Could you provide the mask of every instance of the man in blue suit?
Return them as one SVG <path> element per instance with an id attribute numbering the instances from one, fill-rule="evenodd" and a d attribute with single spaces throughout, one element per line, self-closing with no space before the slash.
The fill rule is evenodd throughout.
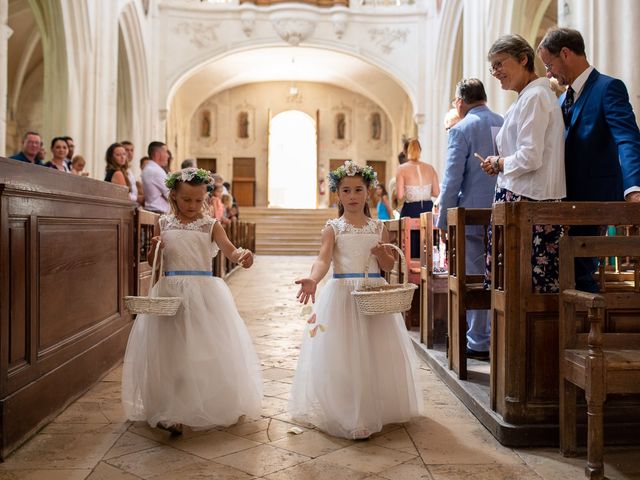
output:
<path id="1" fill-rule="evenodd" d="M 456 207 L 481 208 L 491 207 L 495 192 L 496 176 L 486 175 L 480 167 L 480 161 L 473 155 L 477 153 L 483 157 L 495 155 L 493 127 L 495 133 L 502 126 L 503 120 L 501 116 L 492 112 L 486 105 L 487 98 L 482 81 L 473 78 L 461 80 L 456 87 L 456 95 L 453 103 L 461 120 L 449 130 L 446 165 L 439 200 L 440 211 L 437 222 L 437 227 L 443 230 L 447 228 L 447 209 Z M 489 359 L 490 322 L 490 312 L 485 310 L 472 310 L 467 312 L 467 356 L 471 358 Z M 466 250 L 465 263 L 468 274 L 484 274 L 485 258 L 484 233 L 482 227 L 469 226 L 465 232 Z"/>
<path id="2" fill-rule="evenodd" d="M 586 59 L 584 40 L 578 30 L 554 27 L 547 31 L 538 48 L 538 53 L 546 68 L 547 76 L 557 79 L 560 85 L 569 87 L 560 98 L 565 124 L 565 163 L 568 201 L 640 201 L 640 133 L 623 81 L 601 74 Z M 577 259 L 576 264 L 576 287 L 588 291 L 599 291 L 593 276 L 598 262 L 594 259 Z M 571 227 L 570 235 L 599 235 L 599 226 L 587 227 Z"/>

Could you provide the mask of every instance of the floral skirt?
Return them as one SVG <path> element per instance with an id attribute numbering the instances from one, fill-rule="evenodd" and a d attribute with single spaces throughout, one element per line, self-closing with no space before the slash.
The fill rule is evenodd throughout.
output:
<path id="1" fill-rule="evenodd" d="M 563 225 L 534 225 L 532 230 L 532 291 L 539 293 L 559 293 L 559 257 L 558 253 L 559 241 L 563 234 Z M 527 197 L 516 194 L 506 189 L 496 186 L 494 203 L 526 201 L 537 201 Z M 490 290 L 491 282 L 492 254 L 492 228 L 489 228 L 488 236 L 484 288 Z"/>

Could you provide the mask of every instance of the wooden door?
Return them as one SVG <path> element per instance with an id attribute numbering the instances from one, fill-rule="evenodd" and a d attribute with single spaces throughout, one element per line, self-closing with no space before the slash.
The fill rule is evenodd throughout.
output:
<path id="1" fill-rule="evenodd" d="M 209 171 L 213 173 L 217 173 L 217 159 L 215 158 L 197 158 L 197 164 L 198 168 L 201 168 Z"/>
<path id="2" fill-rule="evenodd" d="M 374 169 L 377 174 L 378 183 L 383 184 L 388 192 L 388 186 L 386 180 L 386 161 L 367 160 L 366 164 L 370 166 Z M 370 190 L 369 197 L 369 204 L 371 209 L 375 209 L 378 201 L 377 197 L 374 190 Z"/>
<path id="3" fill-rule="evenodd" d="M 344 164 L 347 159 L 330 159 L 330 164 L 329 166 L 331 172 L 336 169 L 340 166 Z M 329 192 L 330 195 L 329 200 L 329 207 L 333 208 L 337 207 L 339 199 L 337 193 Z"/>
<path id="4" fill-rule="evenodd" d="M 238 206 L 255 206 L 256 169 L 255 164 L 255 158 L 239 157 L 233 157 L 233 169 L 232 192 Z"/>

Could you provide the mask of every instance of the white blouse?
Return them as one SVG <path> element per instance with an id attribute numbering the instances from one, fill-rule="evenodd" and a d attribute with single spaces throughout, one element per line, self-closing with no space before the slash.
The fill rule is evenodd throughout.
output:
<path id="1" fill-rule="evenodd" d="M 504 123 L 496 138 L 496 143 L 499 154 L 504 160 L 504 171 L 498 175 L 497 186 L 536 200 L 560 199 L 566 196 L 566 188 L 564 158 L 564 124 L 560 106 L 547 78 L 538 78 L 527 85 L 520 93 L 515 103 L 511 105 L 504 117 Z"/>

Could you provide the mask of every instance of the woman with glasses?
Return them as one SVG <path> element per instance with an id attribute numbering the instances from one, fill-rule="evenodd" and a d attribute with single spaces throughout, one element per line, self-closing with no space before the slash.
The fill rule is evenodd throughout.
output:
<path id="1" fill-rule="evenodd" d="M 483 160 L 481 166 L 488 175 L 498 175 L 494 202 L 535 201 L 560 201 L 566 194 L 564 159 L 564 127 L 562 113 L 548 79 L 537 75 L 534 70 L 534 51 L 524 38 L 518 35 L 506 35 L 499 38 L 492 46 L 488 54 L 490 72 L 500 83 L 503 89 L 518 92 L 518 97 L 505 114 L 503 125 L 496 138 L 498 156 L 490 156 Z M 532 258 L 533 268 L 532 289 L 540 293 L 558 293 L 558 243 L 562 233 L 562 226 L 546 225 L 534 225 Z M 485 286 L 489 287 L 491 267 L 491 242 L 489 242 L 487 258 L 487 272 Z"/>

